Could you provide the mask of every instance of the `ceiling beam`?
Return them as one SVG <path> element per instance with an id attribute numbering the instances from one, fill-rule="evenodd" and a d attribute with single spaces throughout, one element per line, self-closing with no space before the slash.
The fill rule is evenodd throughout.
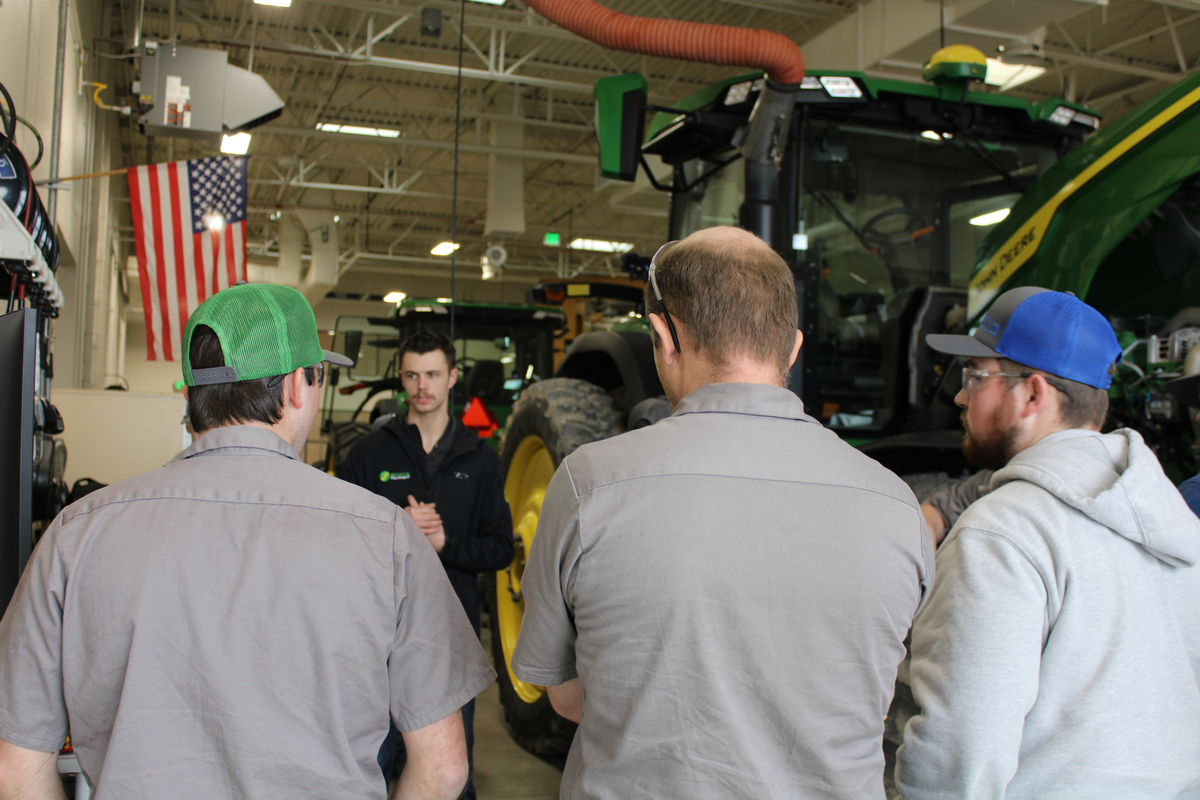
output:
<path id="1" fill-rule="evenodd" d="M 464 109 L 461 115 L 462 121 L 466 123 L 478 119 L 504 121 L 520 121 L 529 126 L 584 132 L 592 130 L 592 126 L 579 123 L 562 122 L 527 116 L 516 118 L 511 115 L 477 112 Z M 452 118 L 456 116 L 455 109 L 376 100 L 339 98 L 345 107 L 373 107 L 408 113 L 417 116 L 424 114 Z M 291 98 L 322 101 L 327 98 L 327 94 L 316 92 L 284 91 L 279 93 L 285 99 Z"/>
<path id="2" fill-rule="evenodd" d="M 1147 78 L 1170 83 L 1177 82 L 1185 78 L 1187 74 L 1166 71 L 1134 65 L 1124 60 L 1107 57 L 1102 57 L 1079 55 L 1070 51 L 1054 48 L 1044 47 L 1043 52 L 1046 58 L 1057 62 L 1095 68 L 1107 71 Z"/>
<path id="3" fill-rule="evenodd" d="M 355 141 L 362 145 L 370 144 L 397 147 L 401 146 L 454 151 L 456 144 L 452 141 L 437 141 L 400 137 L 392 139 L 282 126 L 269 123 L 256 131 L 284 136 L 337 140 L 344 142 Z M 524 149 L 460 142 L 457 147 L 460 153 L 484 155 L 501 155 L 519 158 L 596 165 L 596 155 Z"/>

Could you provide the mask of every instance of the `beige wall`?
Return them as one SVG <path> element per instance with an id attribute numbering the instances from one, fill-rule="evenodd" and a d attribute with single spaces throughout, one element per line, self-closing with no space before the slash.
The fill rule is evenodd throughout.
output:
<path id="1" fill-rule="evenodd" d="M 66 427 L 62 436 L 68 451 L 66 478 L 69 485 L 84 476 L 108 484 L 160 467 L 183 449 L 185 429 L 181 422 L 185 409 L 182 395 L 166 395 L 116 391 L 56 389 L 52 400 L 62 414 Z"/>

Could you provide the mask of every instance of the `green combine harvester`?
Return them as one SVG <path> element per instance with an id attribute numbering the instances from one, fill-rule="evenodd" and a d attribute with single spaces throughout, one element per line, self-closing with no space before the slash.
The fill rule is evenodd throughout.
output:
<path id="1" fill-rule="evenodd" d="M 1185 79 L 1102 130 L 1096 112 L 1053 97 L 1035 103 L 971 89 L 987 69 L 981 52 L 954 46 L 937 53 L 925 67 L 922 83 L 874 78 L 861 73 L 810 71 L 803 81 L 773 165 L 752 158 L 739 146 L 764 83 L 760 72 L 721 81 L 654 115 L 646 129 L 646 80 L 637 74 L 602 79 L 595 90 L 601 170 L 608 177 L 632 180 L 641 164 L 655 185 L 670 193 L 670 222 L 664 240 L 681 239 L 704 226 L 742 225 L 772 245 L 793 268 L 805 341 L 789 386 L 826 425 L 901 475 L 963 472 L 956 364 L 924 347 L 925 334 L 969 331 L 999 292 L 1026 284 L 1073 292 L 1110 318 L 1127 353 L 1113 384 L 1111 422 L 1139 430 L 1176 480 L 1196 472 L 1192 421 L 1162 388 L 1166 379 L 1200 369 L 1200 261 L 1200 75 Z M 507 723 L 517 742 L 537 754 L 565 754 L 574 727 L 554 714 L 542 688 L 519 681 L 509 667 L 523 612 L 521 577 L 547 483 L 562 459 L 580 445 L 640 425 L 639 401 L 659 394 L 647 335 L 627 330 L 600 340 L 579 336 L 552 379 L 533 384 L 518 399 L 500 450 L 517 540 L 517 559 L 509 569 L 488 577 L 492 640 Z M 659 186 L 646 163 L 652 155 L 671 168 L 671 183 Z"/>

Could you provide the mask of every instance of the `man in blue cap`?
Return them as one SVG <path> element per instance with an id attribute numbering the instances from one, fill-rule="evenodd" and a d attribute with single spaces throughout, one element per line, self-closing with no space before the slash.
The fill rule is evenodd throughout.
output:
<path id="1" fill-rule="evenodd" d="M 1072 295 L 1027 286 L 1001 294 L 972 336 L 931 335 L 926 340 L 933 349 L 967 359 L 956 403 L 963 408 L 965 454 L 978 465 L 995 470 L 988 493 L 964 510 L 937 553 L 934 590 L 913 625 L 911 686 L 922 711 L 907 724 L 896 779 L 905 800 L 936 798 L 1200 797 L 1200 573 L 1200 526 L 1136 431 L 1100 432 L 1107 410 L 1107 390 L 1122 350 L 1104 317 Z"/>

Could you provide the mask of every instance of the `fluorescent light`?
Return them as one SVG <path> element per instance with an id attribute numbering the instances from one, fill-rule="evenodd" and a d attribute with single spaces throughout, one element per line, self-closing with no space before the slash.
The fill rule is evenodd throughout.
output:
<path id="1" fill-rule="evenodd" d="M 490 5 L 495 5 L 499 6 L 504 4 L 505 0 L 474 0 L 472 1 Z"/>
<path id="2" fill-rule="evenodd" d="M 932 130 L 925 130 L 920 134 L 922 138 L 924 138 L 936 141 L 941 141 L 942 139 L 940 134 Z"/>
<path id="3" fill-rule="evenodd" d="M 457 250 L 461 246 L 458 244 L 445 241 L 438 244 L 430 250 L 431 254 L 441 256 L 448 255 Z"/>
<path id="4" fill-rule="evenodd" d="M 233 155 L 245 155 L 248 151 L 249 146 L 251 139 L 251 133 L 242 132 L 233 135 L 223 134 L 220 148 L 222 153 Z"/>
<path id="5" fill-rule="evenodd" d="M 436 302 L 443 303 L 452 303 L 453 299 L 449 297 L 438 297 Z"/>
<path id="6" fill-rule="evenodd" d="M 254 3 L 263 5 L 288 8 L 291 4 L 291 0 L 254 0 Z"/>
<path id="7" fill-rule="evenodd" d="M 315 126 L 318 131 L 369 136 L 389 138 L 398 138 L 401 132 L 397 130 L 331 123 L 320 123 Z"/>
<path id="8" fill-rule="evenodd" d="M 808 248 L 808 238 L 806 234 L 802 233 L 793 234 L 792 243 L 793 249 L 799 251 L 806 251 Z"/>
<path id="9" fill-rule="evenodd" d="M 333 220 L 335 224 L 339 223 L 340 221 L 340 215 L 334 215 Z"/>
<path id="10" fill-rule="evenodd" d="M 1008 64 L 993 58 L 988 58 L 985 83 L 1000 87 L 1000 91 L 1008 90 L 1039 77 L 1047 70 L 1043 67 L 1017 64 Z"/>
<path id="11" fill-rule="evenodd" d="M 619 253 L 625 253 L 633 249 L 633 244 L 613 241 L 581 238 L 576 238 L 567 246 L 571 249 L 578 249 L 598 252 Z"/>
<path id="12" fill-rule="evenodd" d="M 406 293 L 399 291 L 394 291 L 385 295 L 383 299 L 385 303 L 398 303 L 405 299 Z"/>
<path id="13" fill-rule="evenodd" d="M 505 364 L 509 364 L 514 363 L 515 359 L 515 355 L 505 355 L 500 358 L 500 363 Z"/>
<path id="14" fill-rule="evenodd" d="M 1006 208 L 975 217 L 968 220 L 969 224 L 977 226 L 988 226 L 996 224 L 1005 219 L 1009 214 L 1011 209 Z"/>

